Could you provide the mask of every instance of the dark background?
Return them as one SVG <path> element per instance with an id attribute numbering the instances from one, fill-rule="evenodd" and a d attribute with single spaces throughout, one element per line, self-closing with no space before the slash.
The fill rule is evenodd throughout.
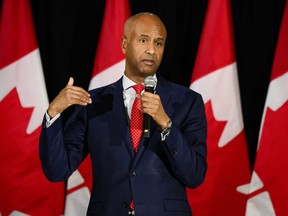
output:
<path id="1" fill-rule="evenodd" d="M 75 84 L 87 89 L 89 85 L 105 4 L 105 0 L 31 0 L 36 32 L 42 60 L 49 99 L 51 101 L 66 84 L 70 75 L 75 78 Z M 254 162 L 260 124 L 272 67 L 273 58 L 285 2 L 285 0 L 231 0 L 235 40 L 235 47 L 245 131 L 247 138 L 251 167 Z M 160 16 L 166 26 L 168 33 L 165 54 L 159 72 L 167 79 L 176 83 L 189 87 L 191 77 L 208 1 L 204 0 L 130 0 L 131 14 L 147 10 Z"/>

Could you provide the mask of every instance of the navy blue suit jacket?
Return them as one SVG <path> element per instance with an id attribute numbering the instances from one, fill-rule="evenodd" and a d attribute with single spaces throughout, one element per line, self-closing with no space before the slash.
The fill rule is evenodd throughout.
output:
<path id="1" fill-rule="evenodd" d="M 189 89 L 166 81 L 159 76 L 155 93 L 160 96 L 164 109 L 173 122 L 170 133 L 165 141 L 161 141 L 160 132 L 155 122 L 151 122 L 151 138 L 142 138 L 137 154 L 133 153 L 129 128 L 129 122 L 123 100 L 123 94 L 122 79 L 110 85 L 90 91 L 92 104 L 85 106 L 75 106 L 74 112 L 63 127 L 61 118 L 57 119 L 49 128 L 45 128 L 45 117 L 40 138 L 40 157 L 44 173 L 50 181 L 62 181 L 66 179 L 75 171 L 86 156 L 90 152 L 93 172 L 93 186 L 87 215 L 127 216 L 129 202 L 133 196 L 137 216 L 153 216 L 168 215 L 187 216 L 192 214 L 191 209 L 187 200 L 186 187 L 195 188 L 203 182 L 207 170 L 206 157 L 206 138 L 207 128 L 203 100 L 199 94 Z"/>

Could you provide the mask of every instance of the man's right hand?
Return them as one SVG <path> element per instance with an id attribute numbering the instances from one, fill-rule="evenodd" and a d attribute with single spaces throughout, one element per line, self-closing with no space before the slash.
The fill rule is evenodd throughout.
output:
<path id="1" fill-rule="evenodd" d="M 92 103 L 89 93 L 82 88 L 81 87 L 73 86 L 74 82 L 74 80 L 71 76 L 66 87 L 60 91 L 60 92 L 57 96 L 50 104 L 47 111 L 48 115 L 52 118 L 58 114 L 61 113 L 70 106 L 73 105 L 81 105 L 85 106 Z"/>

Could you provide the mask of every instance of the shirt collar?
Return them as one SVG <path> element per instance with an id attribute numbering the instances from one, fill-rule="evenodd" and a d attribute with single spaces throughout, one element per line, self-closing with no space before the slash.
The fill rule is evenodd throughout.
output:
<path id="1" fill-rule="evenodd" d="M 131 87 L 132 86 L 138 84 L 134 82 L 130 79 L 124 74 L 123 77 L 122 81 L 123 89 L 125 90 Z M 157 77 L 155 73 L 153 76 L 156 81 L 157 84 Z"/>

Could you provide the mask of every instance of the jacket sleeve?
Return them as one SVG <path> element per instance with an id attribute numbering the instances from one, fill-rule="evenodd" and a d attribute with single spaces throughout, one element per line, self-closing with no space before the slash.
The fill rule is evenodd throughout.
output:
<path id="1" fill-rule="evenodd" d="M 75 112 L 65 125 L 65 129 L 63 127 L 61 115 L 48 129 L 46 126 L 46 121 L 45 116 L 43 120 L 42 127 L 39 142 L 39 154 L 42 167 L 44 173 L 48 180 L 55 182 L 56 181 L 61 181 L 65 180 L 75 171 L 86 156 L 84 149 L 85 118 L 84 112 L 82 108 L 82 111 Z M 65 138 L 69 136 L 69 139 Z"/>
<path id="2" fill-rule="evenodd" d="M 171 116 L 172 126 L 169 135 L 162 143 L 164 149 L 167 155 L 173 173 L 178 180 L 188 187 L 194 188 L 200 185 L 204 180 L 207 169 L 207 164 L 206 160 L 207 152 L 206 142 L 207 134 L 207 125 L 204 104 L 201 95 L 197 94 L 193 101 L 180 105 L 181 109 Z"/>

